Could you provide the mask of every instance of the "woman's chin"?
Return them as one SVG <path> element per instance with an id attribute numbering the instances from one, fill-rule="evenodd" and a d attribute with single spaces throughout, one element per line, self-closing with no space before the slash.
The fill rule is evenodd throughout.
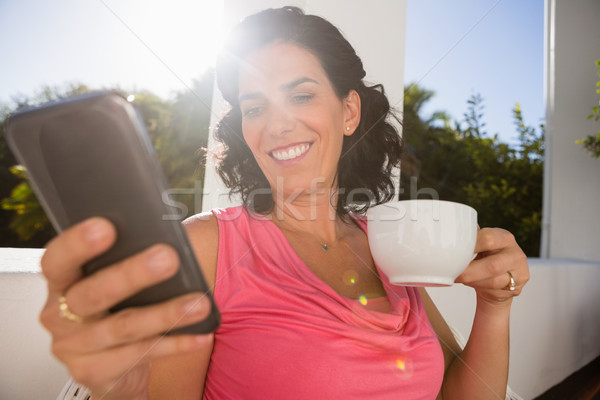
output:
<path id="1" fill-rule="evenodd" d="M 292 175 L 290 176 L 278 176 L 272 187 L 274 191 L 274 196 L 279 197 L 276 201 L 284 200 L 285 201 L 294 202 L 306 196 L 317 198 L 330 195 L 331 184 L 332 180 L 317 176 L 318 177 L 303 178 L 296 175 Z"/>

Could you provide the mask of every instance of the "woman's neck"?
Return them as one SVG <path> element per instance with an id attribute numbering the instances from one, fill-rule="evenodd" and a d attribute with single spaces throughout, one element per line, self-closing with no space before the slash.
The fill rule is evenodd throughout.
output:
<path id="1" fill-rule="evenodd" d="M 337 215 L 337 211 L 334 205 L 337 204 L 337 194 L 323 193 L 318 195 L 310 194 L 299 195 L 292 199 L 274 195 L 274 207 L 270 217 L 274 223 L 284 230 L 303 233 L 309 233 L 325 243 L 334 243 L 339 239 L 340 231 L 338 227 L 339 218 Z"/>

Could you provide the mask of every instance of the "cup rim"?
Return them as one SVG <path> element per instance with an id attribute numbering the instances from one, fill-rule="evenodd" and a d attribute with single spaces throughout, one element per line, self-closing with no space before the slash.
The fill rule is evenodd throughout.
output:
<path id="1" fill-rule="evenodd" d="M 388 205 L 392 205 L 404 203 L 430 202 L 434 202 L 445 203 L 465 207 L 470 209 L 477 214 L 477 211 L 471 206 L 466 204 L 453 201 L 436 199 L 408 199 L 404 200 L 394 200 L 379 204 L 368 208 L 367 214 L 372 210 Z"/>

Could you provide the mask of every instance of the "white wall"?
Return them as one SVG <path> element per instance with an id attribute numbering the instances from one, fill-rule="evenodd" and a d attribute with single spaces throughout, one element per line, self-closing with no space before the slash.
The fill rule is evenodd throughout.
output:
<path id="1" fill-rule="evenodd" d="M 366 80 L 375 83 L 383 83 L 392 105 L 402 109 L 403 93 L 406 0 L 382 0 L 374 1 L 352 0 L 263 0 L 257 1 L 235 0 L 225 0 L 224 16 L 226 24 L 230 26 L 245 16 L 267 8 L 293 5 L 301 7 L 306 13 L 319 15 L 329 20 L 341 30 L 362 59 L 367 75 Z M 214 165 L 209 164 L 206 169 L 203 204 L 203 212 L 218 207 L 227 207 L 238 202 L 229 202 L 226 195 L 227 191 L 214 171 Z M 211 127 L 214 127 L 225 106 L 219 91 L 215 89 Z M 211 136 L 209 140 L 209 149 L 214 149 L 214 143 Z"/>
<path id="2" fill-rule="evenodd" d="M 68 372 L 50 353 L 50 336 L 38 322 L 38 317 L 45 301 L 47 292 L 46 283 L 40 272 L 39 261 L 44 249 L 22 249 L 0 248 L 0 399 L 22 400 L 39 399 L 55 399 L 68 379 Z"/>
<path id="3" fill-rule="evenodd" d="M 590 263 L 567 260 L 529 258 L 531 278 L 521 295 L 514 299 L 511 311 L 509 384 L 516 393 L 525 399 L 532 399 L 541 394 L 593 360 L 600 355 L 600 292 L 597 288 L 600 277 L 600 263 Z M 461 333 L 466 339 L 470 335 L 475 310 L 475 295 L 473 289 L 460 285 L 455 285 L 451 287 L 429 288 L 427 290 L 447 322 Z"/>
<path id="4" fill-rule="evenodd" d="M 597 242 L 600 235 L 600 159 L 593 159 L 574 141 L 599 131 L 600 126 L 587 119 L 593 105 L 598 105 L 598 96 L 595 92 L 595 83 L 599 80 L 595 60 L 600 59 L 600 0 L 546 0 L 546 67 L 547 133 L 546 168 L 544 203 L 544 234 L 542 240 L 542 255 L 547 257 L 566 258 L 594 261 L 600 261 L 600 247 Z"/>

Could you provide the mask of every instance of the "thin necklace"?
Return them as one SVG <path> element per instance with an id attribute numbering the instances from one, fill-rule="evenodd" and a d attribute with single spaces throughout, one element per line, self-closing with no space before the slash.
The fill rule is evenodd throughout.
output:
<path id="1" fill-rule="evenodd" d="M 303 232 L 298 230 L 294 230 L 287 228 L 284 227 L 287 231 L 295 233 L 298 233 L 309 236 L 316 241 L 324 252 L 328 252 L 329 248 L 329 246 L 327 243 L 323 242 L 315 235 L 311 233 L 307 232 Z M 340 229 L 340 234 L 338 240 L 337 238 L 336 243 L 345 235 L 341 234 L 341 230 Z M 336 234 L 338 231 L 338 223 L 336 219 Z"/>

